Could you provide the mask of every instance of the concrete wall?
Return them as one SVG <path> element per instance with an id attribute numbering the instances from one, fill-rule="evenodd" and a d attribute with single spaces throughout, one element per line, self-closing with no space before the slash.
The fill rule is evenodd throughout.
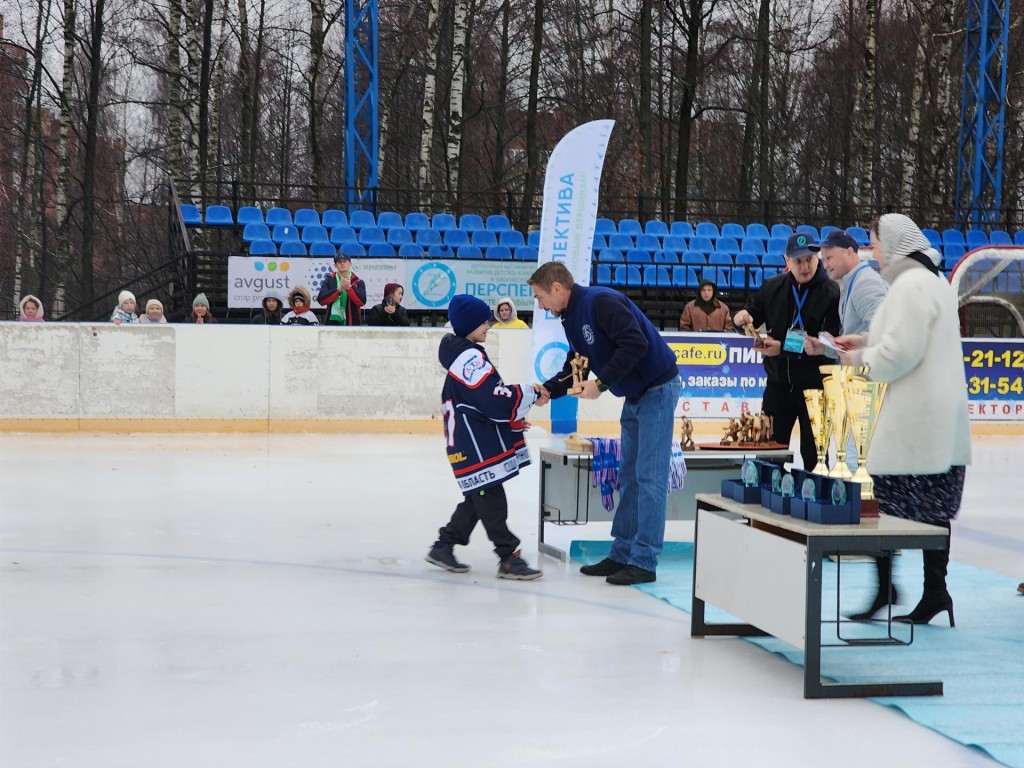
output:
<path id="1" fill-rule="evenodd" d="M 218 326 L 171 325 L 119 327 L 107 324 L 44 324 L 0 323 L 0 430 L 62 431 L 66 430 L 173 431 L 242 430 L 432 432 L 440 428 L 436 422 L 444 373 L 436 360 L 442 329 L 335 329 L 224 325 Z M 530 382 L 530 332 L 507 330 L 490 332 L 486 347 L 505 379 L 514 383 Z M 580 418 L 592 429 L 616 432 L 621 401 L 607 394 L 598 401 L 581 403 Z M 549 407 L 534 410 L 530 420 L 547 427 Z"/>

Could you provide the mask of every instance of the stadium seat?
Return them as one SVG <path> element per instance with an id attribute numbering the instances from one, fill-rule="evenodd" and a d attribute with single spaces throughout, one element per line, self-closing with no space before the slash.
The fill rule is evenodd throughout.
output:
<path id="1" fill-rule="evenodd" d="M 639 266 L 631 265 L 627 265 L 626 282 L 627 287 L 642 287 L 643 283 L 641 270 Z"/>
<path id="2" fill-rule="evenodd" d="M 308 208 L 303 208 L 296 211 L 293 218 L 293 222 L 295 226 L 302 228 L 313 226 L 321 226 L 321 222 L 319 214 L 316 210 Z"/>
<path id="3" fill-rule="evenodd" d="M 688 239 L 694 237 L 695 234 L 692 225 L 686 221 L 673 221 L 670 226 L 670 235 Z"/>
<path id="4" fill-rule="evenodd" d="M 770 238 L 767 244 L 766 253 L 775 256 L 784 256 L 787 242 L 782 238 Z M 757 251 L 749 251 L 753 253 Z M 744 250 L 748 250 L 745 247 Z"/>
<path id="5" fill-rule="evenodd" d="M 672 283 L 675 288 L 687 288 L 687 267 L 683 266 L 672 267 Z"/>
<path id="6" fill-rule="evenodd" d="M 499 245 L 495 245 L 486 249 L 485 254 L 485 258 L 492 260 L 512 260 L 512 251 L 507 247 Z"/>
<path id="7" fill-rule="evenodd" d="M 745 267 L 745 270 L 734 269 L 733 274 L 733 286 L 736 287 L 736 275 L 746 272 L 747 287 L 751 289 L 756 289 L 760 288 L 763 282 L 763 271 L 760 265 L 760 257 L 755 254 L 747 252 L 742 252 L 736 256 L 736 265 L 739 267 Z"/>
<path id="8" fill-rule="evenodd" d="M 241 206 L 238 211 L 236 218 L 237 224 L 244 227 L 252 223 L 265 224 L 262 209 L 254 206 Z"/>
<path id="9" fill-rule="evenodd" d="M 452 249 L 446 246 L 438 244 L 440 245 L 432 245 L 428 247 L 427 254 L 429 258 L 440 259 L 450 259 L 454 257 L 454 253 Z"/>
<path id="10" fill-rule="evenodd" d="M 990 243 L 993 245 L 1012 245 L 1013 243 L 1009 234 L 1003 230 L 993 230 L 990 234 Z"/>
<path id="11" fill-rule="evenodd" d="M 982 247 L 989 245 L 989 239 L 987 234 L 981 229 L 975 229 L 971 228 L 966 234 L 966 243 L 969 250 Z"/>
<path id="12" fill-rule="evenodd" d="M 793 234 L 793 230 L 790 225 L 783 223 L 777 223 L 772 226 L 770 232 L 770 236 L 787 239 Z"/>
<path id="13" fill-rule="evenodd" d="M 454 215 L 447 213 L 441 213 L 433 215 L 431 222 L 431 227 L 436 230 L 442 232 L 450 230 L 458 229 L 457 222 Z"/>
<path id="14" fill-rule="evenodd" d="M 644 287 L 651 288 L 657 288 L 657 267 L 652 264 L 643 267 L 642 272 L 642 283 Z"/>
<path id="15" fill-rule="evenodd" d="M 312 257 L 329 257 L 333 259 L 337 252 L 335 246 L 329 242 L 319 241 L 311 243 L 309 250 L 309 255 Z"/>
<path id="16" fill-rule="evenodd" d="M 487 216 L 485 223 L 485 228 L 493 232 L 498 233 L 512 230 L 508 217 L 502 214 L 492 214 Z"/>
<path id="17" fill-rule="evenodd" d="M 432 246 L 438 246 L 442 245 L 442 233 L 433 229 L 422 229 L 415 231 L 415 241 L 422 246 L 428 248 Z"/>
<path id="18" fill-rule="evenodd" d="M 467 232 L 473 232 L 484 229 L 484 223 L 482 218 L 480 215 L 472 213 L 461 214 L 459 221 L 459 226 L 458 228 Z"/>
<path id="19" fill-rule="evenodd" d="M 375 226 L 368 226 L 358 230 L 359 241 L 365 245 L 369 245 L 375 243 L 386 243 L 386 238 L 383 230 Z"/>
<path id="20" fill-rule="evenodd" d="M 786 267 L 785 259 L 783 254 L 769 251 L 762 258 L 761 263 L 763 267 L 775 267 L 781 269 Z"/>
<path id="21" fill-rule="evenodd" d="M 929 242 L 931 246 L 937 249 L 941 249 L 942 245 L 942 241 L 940 233 L 937 230 L 929 228 L 922 228 L 922 233 Z"/>
<path id="22" fill-rule="evenodd" d="M 197 206 L 190 204 L 180 204 L 180 213 L 185 226 L 194 227 L 202 225 L 202 216 Z"/>
<path id="23" fill-rule="evenodd" d="M 537 249 L 531 246 L 522 246 L 515 249 L 514 254 L 514 260 L 531 261 L 537 261 L 538 257 Z"/>
<path id="24" fill-rule="evenodd" d="M 599 264 L 596 271 L 596 284 L 602 286 L 611 286 L 612 282 L 612 273 L 611 266 Z"/>
<path id="25" fill-rule="evenodd" d="M 375 258 L 395 258 L 396 253 L 393 246 L 385 242 L 376 242 L 369 244 L 367 251 L 368 257 Z"/>
<path id="26" fill-rule="evenodd" d="M 820 236 L 818 231 L 814 226 L 805 224 L 803 225 L 799 225 L 795 228 L 795 232 L 807 234 L 811 239 L 815 243 L 819 242 Z"/>
<path id="27" fill-rule="evenodd" d="M 618 230 L 614 221 L 607 218 L 598 218 L 595 227 L 595 233 L 607 236 L 617 233 Z"/>
<path id="28" fill-rule="evenodd" d="M 644 233 L 650 235 L 657 237 L 662 239 L 670 235 L 669 227 L 665 222 L 655 219 L 647 221 L 644 226 Z"/>
<path id="29" fill-rule="evenodd" d="M 254 256 L 275 255 L 277 254 L 277 248 L 275 243 L 268 239 L 266 240 L 258 240 L 254 241 L 249 244 L 249 254 Z"/>
<path id="30" fill-rule="evenodd" d="M 458 247 L 456 254 L 457 259 L 483 259 L 483 253 L 479 247 L 472 245 L 463 245 Z"/>
<path id="31" fill-rule="evenodd" d="M 663 245 L 664 250 L 669 250 L 677 253 L 681 253 L 687 250 L 687 241 L 684 237 L 675 235 L 670 235 L 664 238 Z"/>
<path id="32" fill-rule="evenodd" d="M 595 234 L 592 243 L 592 250 L 595 252 L 599 252 L 608 246 L 606 238 L 602 235 Z"/>
<path id="33" fill-rule="evenodd" d="M 710 240 L 716 240 L 719 236 L 718 226 L 712 222 L 698 222 L 695 232 L 696 237 L 701 238 L 706 238 Z M 710 247 L 707 251 L 711 251 Z M 691 243 L 691 248 L 693 247 Z"/>
<path id="34" fill-rule="evenodd" d="M 377 218 L 377 226 L 389 232 L 392 228 L 404 228 L 404 222 L 401 214 L 393 211 L 381 211 Z"/>
<path id="35" fill-rule="evenodd" d="M 207 208 L 205 212 L 205 224 L 208 226 L 234 226 L 234 222 L 231 209 L 224 205 L 212 205 Z"/>
<path id="36" fill-rule="evenodd" d="M 250 243 L 259 240 L 270 240 L 271 236 L 269 228 L 262 222 L 257 223 L 256 222 L 244 225 L 242 236 L 243 242 Z"/>
<path id="37" fill-rule="evenodd" d="M 832 225 L 826 225 L 821 228 L 819 235 L 821 241 L 827 238 L 830 233 L 834 231 L 838 231 L 840 228 Z"/>
<path id="38" fill-rule="evenodd" d="M 366 256 L 366 251 L 363 245 L 357 242 L 349 241 L 341 244 L 339 251 L 340 253 L 349 257 L 350 258 L 358 258 Z"/>
<path id="39" fill-rule="evenodd" d="M 666 288 L 672 286 L 672 280 L 669 266 L 657 266 L 657 284 L 659 288 Z"/>
<path id="40" fill-rule="evenodd" d="M 762 223 L 752 223 L 747 225 L 746 232 L 746 237 L 759 239 L 763 241 L 768 241 L 771 237 L 770 230 Z"/>
<path id="41" fill-rule="evenodd" d="M 943 257 L 943 263 L 948 265 L 947 270 L 952 268 L 967 252 L 966 246 L 962 245 L 948 244 L 942 249 Z"/>
<path id="42" fill-rule="evenodd" d="M 513 249 L 526 245 L 525 239 L 522 233 L 516 230 L 509 229 L 499 231 L 498 244 Z"/>
<path id="43" fill-rule="evenodd" d="M 346 225 L 340 225 L 334 227 L 331 231 L 330 242 L 336 245 L 339 245 L 345 242 L 358 242 L 358 237 L 353 229 Z"/>
<path id="44" fill-rule="evenodd" d="M 480 229 L 471 231 L 471 244 L 483 249 L 489 248 L 497 245 L 497 238 L 494 232 L 486 229 Z"/>
<path id="45" fill-rule="evenodd" d="M 410 243 L 399 246 L 398 252 L 398 256 L 402 258 L 420 259 L 424 257 L 425 253 L 423 247 L 416 244 Z"/>
<path id="46" fill-rule="evenodd" d="M 685 265 L 698 265 L 702 266 L 707 264 L 707 260 L 704 253 L 697 251 L 686 251 L 682 256 L 681 263 Z"/>
<path id="47" fill-rule="evenodd" d="M 1014 233 L 1013 242 L 1014 245 L 1024 245 L 1024 230 L 1019 230 Z"/>
<path id="48" fill-rule="evenodd" d="M 726 238 L 732 238 L 738 242 L 747 236 L 744 227 L 737 223 L 730 222 L 722 225 L 721 232 L 721 237 Z"/>
<path id="49" fill-rule="evenodd" d="M 295 257 L 308 255 L 306 245 L 300 241 L 296 240 L 289 240 L 281 243 L 280 248 L 280 255 L 285 256 L 290 256 Z"/>
<path id="50" fill-rule="evenodd" d="M 540 237 L 539 231 L 535 230 L 529 232 L 527 236 L 527 245 L 535 249 L 539 247 Z"/>
<path id="51" fill-rule="evenodd" d="M 654 260 L 655 264 L 663 264 L 674 265 L 679 263 L 679 257 L 676 252 L 667 250 L 659 250 L 654 252 Z"/>
<path id="52" fill-rule="evenodd" d="M 266 224 L 270 227 L 274 227 L 282 225 L 292 225 L 292 217 L 291 212 L 287 209 L 279 207 L 272 207 L 266 211 Z"/>
<path id="53" fill-rule="evenodd" d="M 756 290 L 760 288 L 763 282 L 763 273 L 762 268 L 749 266 L 744 269 L 739 267 L 733 268 L 731 276 L 731 281 L 733 289 L 747 289 Z"/>
<path id="54" fill-rule="evenodd" d="M 633 239 L 629 235 L 621 234 L 614 234 L 609 236 L 608 241 L 609 247 L 623 251 L 628 251 L 634 247 Z"/>
<path id="55" fill-rule="evenodd" d="M 714 252 L 709 255 L 709 259 L 708 263 L 711 265 L 724 266 L 732 266 L 734 262 L 733 254 Z"/>
<path id="56" fill-rule="evenodd" d="M 301 239 L 303 243 L 310 244 L 316 242 L 329 242 L 329 236 L 327 230 L 318 224 L 316 225 L 308 225 L 303 229 Z"/>
<path id="57" fill-rule="evenodd" d="M 652 258 L 651 253 L 645 250 L 637 249 L 630 249 L 626 254 L 626 259 L 627 263 L 642 264 L 652 264 Z"/>
<path id="58" fill-rule="evenodd" d="M 739 252 L 740 248 L 736 239 L 732 237 L 729 237 L 722 235 L 715 244 L 715 254 L 722 254 L 733 255 Z"/>
<path id="59" fill-rule="evenodd" d="M 621 234 L 627 235 L 634 239 L 643 233 L 642 227 L 639 221 L 635 219 L 625 218 L 627 219 L 621 219 L 618 224 L 618 232 Z"/>
<path id="60" fill-rule="evenodd" d="M 274 227 L 271 239 L 276 243 L 280 244 L 289 241 L 300 242 L 299 234 L 297 228 L 291 225 L 282 224 Z"/>
<path id="61" fill-rule="evenodd" d="M 742 253 L 755 254 L 759 256 L 763 255 L 765 252 L 765 248 L 764 241 L 758 238 L 745 237 L 742 242 L 740 252 Z M 785 244 L 782 240 L 783 250 Z M 769 242 L 773 242 L 771 239 Z"/>
<path id="62" fill-rule="evenodd" d="M 444 244 L 450 248 L 455 249 L 464 246 L 470 245 L 470 237 L 469 232 L 463 230 L 453 229 L 443 231 L 442 238 Z"/>
<path id="63" fill-rule="evenodd" d="M 405 216 L 405 227 L 411 231 L 416 232 L 421 230 L 430 229 L 430 220 L 427 214 L 420 212 L 411 212 Z"/>
<path id="64" fill-rule="evenodd" d="M 690 250 L 708 254 L 714 251 L 713 243 L 711 239 L 705 236 L 698 235 L 690 240 L 689 247 Z"/>
<path id="65" fill-rule="evenodd" d="M 335 227 L 348 225 L 348 219 L 345 211 L 336 209 L 329 209 L 323 212 L 321 222 L 324 227 L 332 231 Z"/>
<path id="66" fill-rule="evenodd" d="M 942 239 L 943 245 L 953 245 L 966 246 L 966 242 L 963 235 L 960 231 L 953 229 L 945 229 L 942 233 Z"/>
<path id="67" fill-rule="evenodd" d="M 388 243 L 396 247 L 400 247 L 404 245 L 413 243 L 413 236 L 411 232 L 403 226 L 398 226 L 387 230 L 387 239 Z"/>
<path id="68" fill-rule="evenodd" d="M 363 228 L 376 226 L 376 221 L 372 211 L 364 210 L 354 210 L 349 215 L 349 225 L 358 232 Z"/>
<path id="69" fill-rule="evenodd" d="M 870 245 L 870 238 L 867 232 L 864 228 L 857 226 L 851 226 L 846 229 L 847 234 L 854 238 L 858 245 Z"/>
<path id="70" fill-rule="evenodd" d="M 620 263 L 624 262 L 623 252 L 617 249 L 607 248 L 600 251 L 598 258 L 599 261 L 607 263 L 611 262 Z"/>
<path id="71" fill-rule="evenodd" d="M 636 248 L 652 252 L 662 249 L 661 248 L 661 242 L 657 236 L 646 234 L 641 234 L 636 237 Z"/>

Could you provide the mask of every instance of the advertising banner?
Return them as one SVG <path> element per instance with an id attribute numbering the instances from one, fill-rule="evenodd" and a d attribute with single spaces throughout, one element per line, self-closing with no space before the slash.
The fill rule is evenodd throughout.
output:
<path id="1" fill-rule="evenodd" d="M 972 420 L 983 421 L 1024 421 L 1024 340 L 963 338 L 965 375 L 967 384 L 969 413 Z"/>
<path id="2" fill-rule="evenodd" d="M 759 412 L 766 379 L 760 351 L 753 348 L 753 340 L 746 336 L 724 333 L 662 333 L 663 337 L 675 354 L 682 383 L 681 399 L 676 413 L 692 418 L 707 418 L 724 419 L 738 416 L 742 411 Z"/>

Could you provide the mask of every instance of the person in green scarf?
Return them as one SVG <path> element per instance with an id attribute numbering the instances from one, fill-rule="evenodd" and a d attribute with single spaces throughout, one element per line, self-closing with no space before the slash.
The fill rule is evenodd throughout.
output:
<path id="1" fill-rule="evenodd" d="M 351 256 L 340 252 L 335 258 L 335 270 L 326 276 L 318 292 L 317 301 L 321 306 L 327 307 L 326 325 L 345 326 L 359 326 L 363 324 L 362 309 L 366 302 L 366 291 L 365 284 L 352 270 Z"/>

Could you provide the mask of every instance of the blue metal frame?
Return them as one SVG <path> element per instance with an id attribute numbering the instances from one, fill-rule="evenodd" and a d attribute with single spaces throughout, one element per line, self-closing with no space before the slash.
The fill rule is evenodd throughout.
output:
<path id="1" fill-rule="evenodd" d="M 1010 0 L 968 0 L 958 168 L 956 192 L 956 219 L 959 228 L 999 223 L 1003 166 L 1009 18 Z"/>
<path id="2" fill-rule="evenodd" d="M 378 70 L 378 0 L 346 0 L 345 5 L 345 166 L 346 201 L 348 209 L 372 206 L 378 182 L 379 133 Z"/>

